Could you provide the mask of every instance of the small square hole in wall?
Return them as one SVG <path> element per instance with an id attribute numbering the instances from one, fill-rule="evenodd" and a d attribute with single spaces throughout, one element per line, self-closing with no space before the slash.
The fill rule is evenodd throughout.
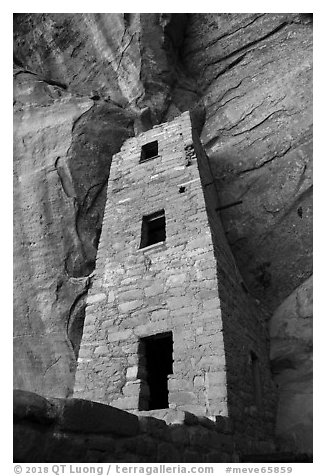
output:
<path id="1" fill-rule="evenodd" d="M 158 156 L 158 141 L 153 141 L 142 146 L 141 151 L 140 163 L 153 159 Z"/>
<path id="2" fill-rule="evenodd" d="M 166 230 L 165 213 L 163 209 L 150 215 L 144 216 L 142 222 L 141 237 L 140 248 L 144 248 L 157 243 L 162 242 L 166 240 Z"/>

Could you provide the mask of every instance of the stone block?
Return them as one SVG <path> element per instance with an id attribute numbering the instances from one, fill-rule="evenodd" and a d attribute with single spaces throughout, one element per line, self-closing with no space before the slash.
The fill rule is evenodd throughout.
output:
<path id="1" fill-rule="evenodd" d="M 139 398 L 138 396 L 127 396 L 129 397 L 119 398 L 117 399 L 112 401 L 111 403 L 115 408 L 123 410 L 134 410 L 138 408 Z"/>
<path id="2" fill-rule="evenodd" d="M 135 366 L 129 367 L 127 369 L 126 376 L 127 380 L 133 380 L 137 378 L 138 372 L 138 367 L 136 364 Z"/>
<path id="3" fill-rule="evenodd" d="M 140 337 L 147 336 L 153 334 L 153 328 L 152 323 L 148 322 L 146 324 L 140 325 L 134 328 L 134 333 L 135 335 Z"/>
<path id="4" fill-rule="evenodd" d="M 122 390 L 124 395 L 127 397 L 132 397 L 139 398 L 141 385 L 141 381 L 139 380 L 134 380 L 136 381 L 128 382 L 124 386 Z"/>
<path id="5" fill-rule="evenodd" d="M 127 361 L 128 365 L 133 366 L 137 364 L 139 359 L 137 354 L 129 354 L 127 357 Z M 122 345 L 122 350 L 125 351 L 124 347 Z"/>
<path id="6" fill-rule="evenodd" d="M 137 301 L 141 300 L 143 295 L 143 290 L 141 289 L 135 289 L 133 290 L 129 290 L 117 293 L 117 299 L 119 303 L 123 303 Z"/>
<path id="7" fill-rule="evenodd" d="M 94 346 L 95 345 L 87 345 L 86 342 L 85 342 L 82 348 L 80 348 L 78 356 L 78 359 L 85 359 L 90 358 L 93 352 Z"/>
<path id="8" fill-rule="evenodd" d="M 153 412 L 150 411 L 146 412 L 141 412 L 138 417 L 139 421 L 139 426 L 141 434 L 142 433 L 147 433 L 151 435 L 156 436 L 161 435 L 166 429 L 167 431 L 167 426 L 164 420 L 157 417 L 148 416 L 148 415 Z"/>
<path id="9" fill-rule="evenodd" d="M 183 391 L 173 392 L 171 391 L 169 395 L 169 401 L 172 403 L 177 405 L 194 404 L 198 403 L 197 396 L 195 393 L 188 391 Z"/>
<path id="10" fill-rule="evenodd" d="M 218 298 L 214 298 L 203 302 L 203 307 L 204 311 L 209 310 L 215 309 L 219 309 L 220 307 L 220 299 Z"/>
<path id="11" fill-rule="evenodd" d="M 168 388 L 170 392 L 177 391 L 188 390 L 192 390 L 193 386 L 192 387 L 192 382 L 187 379 L 180 379 L 175 377 L 171 378 L 171 376 L 168 381 Z"/>
<path id="12" fill-rule="evenodd" d="M 60 403 L 60 414 L 58 423 L 61 430 L 84 433 L 112 433 L 116 435 L 132 436 L 138 434 L 139 430 L 138 418 L 134 415 L 120 410 L 111 406 L 84 400 L 76 399 L 63 400 Z"/>
<path id="13" fill-rule="evenodd" d="M 186 291 L 184 287 L 182 286 L 178 287 L 173 287 L 169 288 L 169 295 L 172 297 L 180 297 L 185 295 L 186 293 Z"/>
<path id="14" fill-rule="evenodd" d="M 196 415 L 196 417 L 205 415 L 206 413 L 206 409 L 205 405 L 193 404 L 182 404 L 178 406 L 179 409 L 183 411 L 187 414 L 189 413 L 190 414 Z"/>
<path id="15" fill-rule="evenodd" d="M 142 300 L 133 300 L 133 301 L 122 303 L 118 305 L 118 308 L 119 312 L 123 313 L 127 313 L 136 309 L 142 306 L 143 302 Z"/>
<path id="16" fill-rule="evenodd" d="M 207 234 L 208 235 L 199 236 L 201 237 L 191 240 L 189 240 L 186 247 L 186 251 L 191 250 L 198 248 L 202 249 L 211 244 L 211 239 L 209 235 Z"/>
<path id="17" fill-rule="evenodd" d="M 107 338 L 108 342 L 122 341 L 126 340 L 132 336 L 132 332 L 131 328 L 126 330 L 110 333 L 109 332 Z"/>
<path id="18" fill-rule="evenodd" d="M 226 387 L 226 373 L 223 371 L 219 372 L 207 372 L 205 375 L 205 384 L 209 387 L 218 386 L 222 386 Z"/>
<path id="19" fill-rule="evenodd" d="M 215 277 L 216 277 L 216 270 L 212 268 L 205 270 L 197 270 L 197 272 L 203 280 L 206 279 L 211 279 Z"/>
<path id="20" fill-rule="evenodd" d="M 204 386 L 205 380 L 204 381 L 204 376 L 196 376 L 194 379 L 194 387 L 199 387 Z"/>
<path id="21" fill-rule="evenodd" d="M 210 404 L 211 402 L 214 403 L 217 401 L 215 400 L 219 400 L 224 397 L 227 397 L 227 390 L 225 386 L 225 385 L 214 385 L 210 386 L 209 386 L 207 390 L 207 398 Z"/>
<path id="22" fill-rule="evenodd" d="M 97 320 L 97 316 L 95 313 L 93 314 L 88 310 L 89 308 L 89 306 L 87 306 L 87 313 L 85 319 L 85 326 L 83 327 L 87 327 L 90 326 L 93 330 L 93 327 L 95 323 Z M 96 312 L 96 310 L 93 311 Z"/>
<path id="23" fill-rule="evenodd" d="M 94 354 L 94 359 L 96 354 L 97 359 L 100 355 L 107 355 L 108 353 L 108 347 L 106 346 L 100 346 L 96 348 L 95 349 Z"/>
<path id="24" fill-rule="evenodd" d="M 195 300 L 190 296 L 183 296 L 179 297 L 180 296 L 176 297 L 167 298 L 166 303 L 167 301 L 167 307 L 172 310 L 188 307 L 196 306 L 197 304 Z"/>
<path id="25" fill-rule="evenodd" d="M 168 287 L 179 286 L 185 282 L 187 278 L 187 274 L 185 273 L 181 273 L 179 274 L 173 275 L 168 278 L 166 284 Z"/>
<path id="26" fill-rule="evenodd" d="M 100 294 L 90 295 L 87 298 L 87 303 L 88 305 L 96 303 L 102 301 L 106 300 L 106 294 L 102 293 L 98 293 Z"/>
<path id="27" fill-rule="evenodd" d="M 162 320 L 166 319 L 169 315 L 170 313 L 169 311 L 164 309 L 160 309 L 160 310 L 153 311 L 150 315 L 151 319 L 154 320 Z"/>
<path id="28" fill-rule="evenodd" d="M 213 344 L 214 341 L 212 335 L 211 335 L 202 334 L 197 336 L 196 343 L 199 345 L 197 346 L 201 346 L 205 344 Z"/>
<path id="29" fill-rule="evenodd" d="M 179 326 L 183 328 L 188 324 L 188 326 L 190 321 L 191 323 L 192 318 L 197 315 L 198 310 L 197 306 L 188 306 L 177 310 L 171 311 L 171 315 L 173 316 L 173 323 L 175 327 Z"/>
<path id="30" fill-rule="evenodd" d="M 40 423 L 44 425 L 50 425 L 57 417 L 57 409 L 54 400 L 52 403 L 45 398 L 32 392 L 21 390 L 14 390 L 13 395 L 13 409 L 14 421 L 27 420 L 33 422 Z"/>
<path id="31" fill-rule="evenodd" d="M 163 293 L 164 289 L 164 287 L 163 283 L 155 283 L 149 287 L 145 288 L 145 296 L 148 297 L 156 296 L 157 295 Z"/>

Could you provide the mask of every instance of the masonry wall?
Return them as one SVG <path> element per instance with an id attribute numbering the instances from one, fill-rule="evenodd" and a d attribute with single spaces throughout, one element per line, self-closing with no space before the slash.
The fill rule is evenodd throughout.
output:
<path id="1" fill-rule="evenodd" d="M 13 428 L 14 444 L 14 463 L 50 463 L 104 463 L 108 462 L 139 463 L 204 463 L 237 462 L 245 455 L 235 445 L 233 435 L 233 428 L 228 419 L 220 416 L 215 423 L 204 417 L 197 417 L 186 412 L 175 410 L 162 410 L 157 418 L 145 415 L 137 416 L 110 406 L 78 399 L 46 399 L 36 394 L 19 390 L 14 392 L 14 424 Z M 268 452 L 271 448 L 261 441 L 254 450 L 260 453 Z"/>
<path id="2" fill-rule="evenodd" d="M 139 360 L 139 338 L 167 331 L 173 331 L 173 374 L 169 379 L 169 406 L 199 415 L 232 417 L 240 440 L 245 436 L 271 441 L 273 433 L 274 401 L 268 358 L 268 345 L 264 320 L 258 307 L 242 287 L 241 279 L 225 239 L 216 209 L 217 196 L 207 158 L 192 129 L 189 114 L 185 113 L 172 122 L 161 125 L 126 142 L 113 160 L 108 189 L 108 197 L 97 260 L 93 287 L 89 295 L 82 344 L 80 349 L 74 396 L 110 404 L 119 408 L 137 411 L 144 379 Z M 139 250 L 142 216 L 164 208 L 166 219 L 166 242 Z M 258 357 L 262 390 L 262 404 L 257 406 L 250 359 L 250 351 Z M 159 143 L 159 157 L 139 165 L 141 145 L 156 139 Z M 182 185 L 185 193 L 179 193 Z"/>
<path id="3" fill-rule="evenodd" d="M 269 356 L 269 336 L 266 321 L 268 315 L 266 311 L 249 293 L 236 265 L 234 258 L 227 242 L 219 216 L 219 204 L 216 186 L 206 154 L 195 131 L 193 131 L 193 141 L 202 183 L 212 236 L 216 261 L 216 267 L 220 300 L 226 363 L 229 415 L 235 424 L 235 433 L 242 440 L 244 434 L 255 439 L 273 439 L 275 422 L 276 406 L 276 390 L 271 375 Z M 261 402 L 257 403 L 256 391 L 252 373 L 251 352 L 254 352 L 258 359 L 259 372 L 261 391 Z"/>
<path id="4" fill-rule="evenodd" d="M 193 143 L 189 114 L 178 120 L 158 127 L 126 142 L 113 161 L 109 183 L 107 204 L 98 254 L 94 282 L 88 301 L 83 338 L 79 356 L 74 396 L 112 404 L 122 409 L 135 410 L 139 409 L 139 395 L 143 384 L 139 361 L 139 338 L 168 331 L 173 331 L 173 374 L 169 379 L 169 403 L 171 408 L 178 408 L 198 414 L 227 415 L 225 362 L 221 315 L 213 247 L 199 174 L 195 158 L 188 167 L 185 148 Z M 140 250 L 142 216 L 161 209 L 165 209 L 166 225 L 166 242 Z M 139 163 L 141 146 L 155 139 L 159 141 L 159 157 L 144 163 Z M 181 185 L 185 187 L 185 193 L 179 193 Z"/>

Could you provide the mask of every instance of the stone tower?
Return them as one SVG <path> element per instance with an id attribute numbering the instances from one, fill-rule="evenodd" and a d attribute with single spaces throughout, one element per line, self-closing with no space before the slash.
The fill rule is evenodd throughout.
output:
<path id="1" fill-rule="evenodd" d="M 176 408 L 213 419 L 217 416 L 232 417 L 237 431 L 260 439 L 273 432 L 274 394 L 269 368 L 267 335 L 264 318 L 256 302 L 247 292 L 225 238 L 219 217 L 217 193 L 208 159 L 192 126 L 190 114 L 186 112 L 173 121 L 160 125 L 125 142 L 120 152 L 113 157 L 107 195 L 107 201 L 92 288 L 88 297 L 84 329 L 79 355 L 74 396 L 109 404 L 130 411 L 154 410 L 164 408 Z"/>

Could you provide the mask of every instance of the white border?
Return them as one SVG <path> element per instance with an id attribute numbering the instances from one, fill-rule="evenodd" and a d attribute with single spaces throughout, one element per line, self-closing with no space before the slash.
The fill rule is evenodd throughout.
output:
<path id="1" fill-rule="evenodd" d="M 316 218 L 314 222 L 314 252 L 316 257 L 314 261 L 315 335 L 315 382 L 314 413 L 315 417 L 314 448 L 314 465 L 293 465 L 293 475 L 325 474 L 326 469 L 322 466 L 325 452 L 324 437 L 326 423 L 325 414 L 325 349 L 325 325 L 326 315 L 322 312 L 324 287 L 326 283 L 324 268 L 325 258 L 324 244 L 326 227 L 324 228 L 326 199 L 323 193 L 326 181 L 324 144 L 320 141 L 325 135 L 325 105 L 324 100 L 326 75 L 324 74 L 325 50 L 326 11 L 321 1 L 285 1 L 277 0 L 267 3 L 252 1 L 243 2 L 230 0 L 226 2 L 213 1 L 187 2 L 179 2 L 168 0 L 159 3 L 138 1 L 105 2 L 101 1 L 59 1 L 48 3 L 37 1 L 24 2 L 17 0 L 2 6 L 2 23 L 0 31 L 1 59 L 2 66 L 1 71 L 2 111 L 1 117 L 2 147 L 2 159 L 1 168 L 2 184 L 0 191 L 2 233 L 1 238 L 2 266 L 0 291 L 4 299 L 2 318 L 2 342 L 1 349 L 3 382 L 1 399 L 3 420 L 2 435 L 2 458 L 0 462 L 5 474 L 13 474 L 12 463 L 12 439 L 10 438 L 12 425 L 12 325 L 11 321 L 12 311 L 12 233 L 8 233 L 12 228 L 12 119 L 12 78 L 11 74 L 12 62 L 12 13 L 29 12 L 41 13 L 45 7 L 54 13 L 91 12 L 104 12 L 110 9 L 112 13 L 133 11 L 150 12 L 156 11 L 197 13 L 217 11 L 231 13 L 259 12 L 274 13 L 301 12 L 314 13 L 314 95 L 315 99 L 314 104 L 314 159 L 317 170 L 315 177 L 314 209 Z M 217 473 L 223 474 L 225 465 L 220 465 Z"/>

